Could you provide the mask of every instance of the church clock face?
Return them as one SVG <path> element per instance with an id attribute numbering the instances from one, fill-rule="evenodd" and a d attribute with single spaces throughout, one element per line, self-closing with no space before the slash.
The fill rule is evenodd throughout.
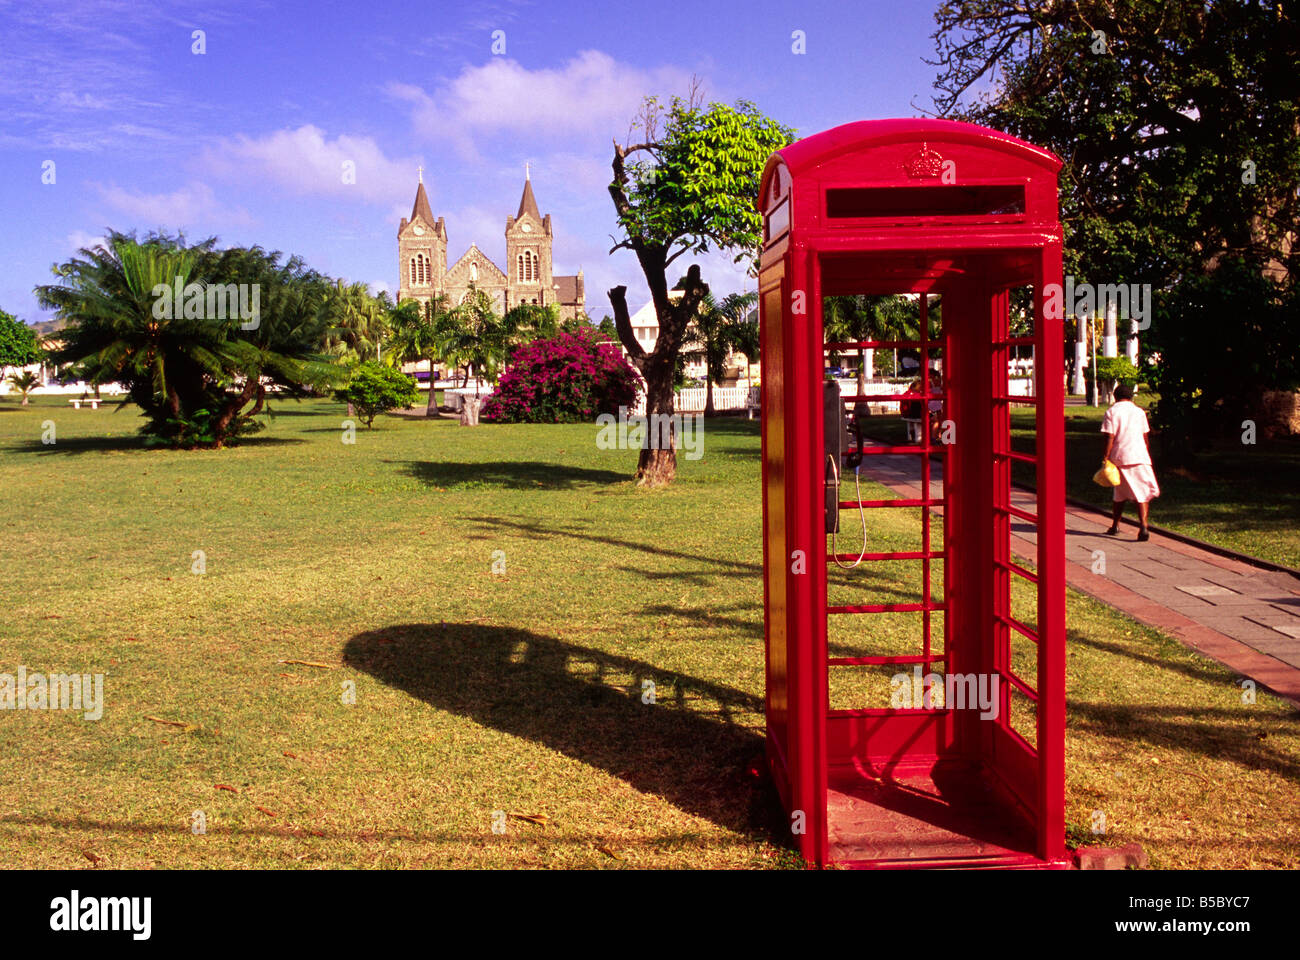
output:
<path id="1" fill-rule="evenodd" d="M 528 222 L 521 225 L 521 230 L 526 233 L 531 232 L 531 226 Z"/>
<path id="2" fill-rule="evenodd" d="M 421 226 L 417 225 L 413 227 L 413 233 L 418 236 L 424 235 L 424 230 Z"/>

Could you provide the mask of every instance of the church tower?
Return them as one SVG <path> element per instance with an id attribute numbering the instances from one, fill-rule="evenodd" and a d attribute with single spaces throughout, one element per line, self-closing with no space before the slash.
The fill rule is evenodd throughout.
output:
<path id="1" fill-rule="evenodd" d="M 399 284 L 398 301 L 417 299 L 424 303 L 441 291 L 447 267 L 447 237 L 444 219 L 433 217 L 423 182 L 421 168 L 419 172 L 419 180 L 411 217 L 402 219 L 398 230 L 399 250 Z"/>
<path id="2" fill-rule="evenodd" d="M 508 277 L 507 310 L 522 303 L 534 303 L 544 306 L 557 302 L 552 271 L 552 227 L 550 214 L 542 218 L 531 185 L 530 173 L 526 165 L 526 178 L 517 214 L 506 219 L 506 270 Z"/>

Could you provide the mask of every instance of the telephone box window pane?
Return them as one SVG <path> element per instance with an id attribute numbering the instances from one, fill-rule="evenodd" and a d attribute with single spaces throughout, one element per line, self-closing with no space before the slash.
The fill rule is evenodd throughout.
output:
<path id="1" fill-rule="evenodd" d="M 1025 191 L 1022 185 L 934 186 L 834 188 L 826 190 L 828 218 L 886 218 L 1017 215 L 1025 213 Z"/>
<path id="2" fill-rule="evenodd" d="M 789 199 L 784 199 L 767 214 L 765 239 L 770 242 L 783 236 L 789 230 Z"/>

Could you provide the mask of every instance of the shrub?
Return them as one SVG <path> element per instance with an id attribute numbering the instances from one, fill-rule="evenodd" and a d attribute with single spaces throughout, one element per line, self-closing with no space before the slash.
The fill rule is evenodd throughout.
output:
<path id="1" fill-rule="evenodd" d="M 1116 357 L 1096 357 L 1096 375 L 1098 386 L 1098 395 L 1104 401 L 1109 402 L 1115 387 L 1124 382 L 1136 390 L 1141 376 L 1139 369 L 1125 356 Z M 1085 371 L 1085 380 L 1091 384 L 1093 375 L 1091 366 L 1086 366 Z"/>
<path id="2" fill-rule="evenodd" d="M 413 406 L 419 398 L 419 392 L 414 379 L 396 369 L 373 362 L 367 362 L 357 366 L 352 372 L 347 386 L 335 393 L 337 399 L 352 404 L 360 418 L 371 428 L 376 415 L 395 409 Z"/>
<path id="3" fill-rule="evenodd" d="M 1126 357 L 1096 357 L 1097 379 L 1103 383 L 1128 383 L 1133 386 L 1138 382 L 1141 375 L 1137 367 Z M 1089 378 L 1093 375 L 1090 366 L 1085 369 L 1085 376 Z"/>
<path id="4" fill-rule="evenodd" d="M 0 367 L 7 366 L 21 367 L 37 362 L 42 354 L 33 329 L 0 309 Z"/>
<path id="5" fill-rule="evenodd" d="M 590 421 L 602 413 L 616 414 L 620 406 L 632 407 L 640 387 L 640 376 L 616 345 L 599 342 L 593 332 L 580 330 L 533 341 L 518 347 L 511 354 L 508 371 L 501 376 L 496 391 L 483 403 L 483 419 L 505 422 L 556 423 Z"/>

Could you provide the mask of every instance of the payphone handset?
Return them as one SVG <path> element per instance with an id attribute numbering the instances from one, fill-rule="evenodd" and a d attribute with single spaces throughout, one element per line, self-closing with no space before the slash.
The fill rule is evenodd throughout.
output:
<path id="1" fill-rule="evenodd" d="M 855 449 L 849 450 L 845 410 L 839 385 L 835 380 L 826 380 L 823 391 L 824 483 L 825 533 L 832 535 L 832 555 L 837 554 L 837 536 L 839 532 L 839 506 L 842 469 L 846 467 L 854 471 L 856 496 L 862 530 L 862 548 L 859 558 L 852 564 L 846 565 L 835 559 L 837 565 L 850 570 L 861 563 L 867 551 L 867 535 L 864 509 L 861 505 L 860 482 L 859 472 L 862 459 L 863 439 L 861 417 L 854 414 Z"/>

